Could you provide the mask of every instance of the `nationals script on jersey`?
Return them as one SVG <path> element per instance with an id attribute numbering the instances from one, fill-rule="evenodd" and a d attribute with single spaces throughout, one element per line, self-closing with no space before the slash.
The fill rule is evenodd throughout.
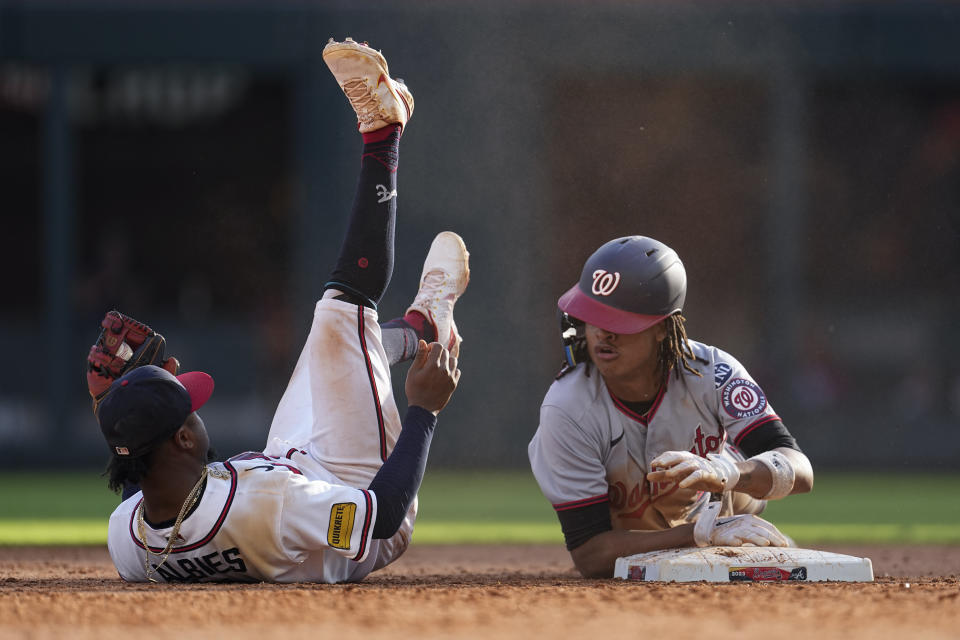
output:
<path id="1" fill-rule="evenodd" d="M 225 462 L 210 464 L 205 489 L 194 510 L 185 518 L 168 559 L 153 573 L 154 580 L 167 582 L 264 581 L 287 582 L 337 582 L 360 579 L 372 570 L 379 541 L 371 539 L 376 513 L 376 498 L 372 492 L 345 486 L 317 465 L 303 464 L 310 477 L 304 475 L 297 463 L 303 452 L 293 451 L 290 458 L 270 457 L 260 453 L 243 453 Z M 137 493 L 122 503 L 109 518 L 108 549 L 122 579 L 137 582 L 148 580 L 144 567 L 145 550 L 140 536 L 137 516 L 143 493 Z M 143 529 L 152 552 L 149 557 L 152 566 L 158 565 L 172 527 L 154 529 L 146 522 Z"/>
<path id="2" fill-rule="evenodd" d="M 760 388 L 736 359 L 719 349 L 690 340 L 696 360 L 692 366 L 703 374 L 701 378 L 682 369 L 679 378 L 673 371 L 646 414 L 639 415 L 610 394 L 596 368 L 582 364 L 553 383 L 542 404 L 539 427 L 528 448 L 531 467 L 542 491 L 558 512 L 610 501 L 612 527 L 620 529 L 665 529 L 691 521 L 710 498 L 709 494 L 676 487 L 675 483 L 651 485 L 645 478 L 651 461 L 665 451 L 689 451 L 701 456 L 716 452 L 737 461 L 744 458 L 735 445 L 751 430 L 778 418 Z M 724 511 L 730 513 L 732 495 L 727 493 Z"/>

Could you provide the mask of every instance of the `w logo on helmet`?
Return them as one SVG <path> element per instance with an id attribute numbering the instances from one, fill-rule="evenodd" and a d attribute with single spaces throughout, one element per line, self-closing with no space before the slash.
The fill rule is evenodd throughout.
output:
<path id="1" fill-rule="evenodd" d="M 612 274 L 604 270 L 596 270 L 593 274 L 593 278 L 592 293 L 601 296 L 609 296 L 616 288 L 620 281 L 620 272 L 615 272 Z"/>

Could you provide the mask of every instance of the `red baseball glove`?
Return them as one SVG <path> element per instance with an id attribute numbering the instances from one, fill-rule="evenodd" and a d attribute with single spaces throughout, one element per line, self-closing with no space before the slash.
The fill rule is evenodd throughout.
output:
<path id="1" fill-rule="evenodd" d="M 99 403 L 115 380 L 131 369 L 148 364 L 159 366 L 176 375 L 179 369 L 178 359 L 165 356 L 165 339 L 148 326 L 114 310 L 108 312 L 101 323 L 102 331 L 88 353 L 86 375 L 88 387 L 93 403 L 93 409 L 95 414 Z"/>

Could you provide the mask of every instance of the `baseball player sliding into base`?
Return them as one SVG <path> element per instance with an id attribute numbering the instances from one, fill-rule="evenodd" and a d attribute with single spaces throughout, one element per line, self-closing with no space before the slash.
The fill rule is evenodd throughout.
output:
<path id="1" fill-rule="evenodd" d="M 359 182 L 347 232 L 334 270 L 315 309 L 310 333 L 273 420 L 264 451 L 241 453 L 221 463 L 208 463 L 209 439 L 198 411 L 213 392 L 213 379 L 203 371 L 176 375 L 179 362 L 166 356 L 164 339 L 146 326 L 116 312 L 107 313 L 101 335 L 88 356 L 88 381 L 100 427 L 112 454 L 108 469 L 111 488 L 135 488 L 110 517 L 107 546 L 121 578 L 128 581 L 193 582 L 216 581 L 336 582 L 355 581 L 399 558 L 409 543 L 417 510 L 416 498 L 437 418 L 458 384 L 459 335 L 452 312 L 469 279 L 468 254 L 460 237 L 448 231 L 437 235 L 425 260 L 419 290 L 405 316 L 379 326 L 376 308 L 392 273 L 399 141 L 413 111 L 413 98 L 402 82 L 391 78 L 382 54 L 350 39 L 327 44 L 322 55 L 357 114 L 364 142 Z M 389 364 L 412 358 L 405 385 L 408 408 L 402 423 L 392 393 Z"/>
<path id="2" fill-rule="evenodd" d="M 812 490 L 813 472 L 810 463 L 771 406 L 759 385 L 733 356 L 717 348 L 687 339 L 682 312 L 687 286 L 685 268 L 675 252 L 659 241 L 639 235 L 614 239 L 597 249 L 584 265 L 579 282 L 558 300 L 566 363 L 542 402 L 539 426 L 528 448 L 530 464 L 542 491 L 554 507 L 576 568 L 586 577 L 611 577 L 617 558 L 660 549 L 700 546 L 787 546 L 791 542 L 769 522 L 758 517 L 768 501 Z"/>

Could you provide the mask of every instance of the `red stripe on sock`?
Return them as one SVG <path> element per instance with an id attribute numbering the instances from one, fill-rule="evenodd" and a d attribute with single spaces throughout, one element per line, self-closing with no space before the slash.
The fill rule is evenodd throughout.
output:
<path id="1" fill-rule="evenodd" d="M 432 323 L 421 313 L 417 311 L 409 311 L 403 318 L 405 322 L 413 328 L 419 338 L 423 339 L 428 342 L 437 341 L 436 329 Z"/>
<path id="2" fill-rule="evenodd" d="M 400 124 L 392 124 L 375 131 L 362 134 L 364 144 L 382 142 L 388 138 L 399 128 Z"/>

